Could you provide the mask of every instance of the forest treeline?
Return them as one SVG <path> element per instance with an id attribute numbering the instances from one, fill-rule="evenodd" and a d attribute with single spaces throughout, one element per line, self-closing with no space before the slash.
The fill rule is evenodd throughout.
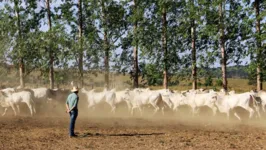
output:
<path id="1" fill-rule="evenodd" d="M 185 78 L 189 80 L 192 89 L 196 89 L 201 78 L 219 78 L 223 89 L 227 90 L 227 78 L 248 78 L 252 84 L 256 84 L 258 90 L 262 90 L 262 84 L 266 75 L 266 18 L 266 1 L 261 0 L 140 0 L 32 0 L 11 0 L 0 2 L 0 57 L 1 63 L 12 64 L 17 68 L 20 87 L 25 87 L 25 79 L 35 71 L 41 72 L 40 76 L 49 80 L 50 89 L 54 87 L 59 78 L 65 80 L 62 71 L 68 73 L 69 69 L 75 70 L 74 76 L 81 87 L 85 85 L 84 72 L 101 71 L 104 75 L 103 79 L 105 86 L 109 87 L 111 83 L 110 74 L 114 73 L 129 73 L 132 80 L 132 87 L 138 87 L 143 80 L 148 81 L 148 85 L 163 85 L 164 89 Z M 240 66 L 245 60 L 249 60 L 245 66 Z M 229 68 L 228 65 L 237 65 Z M 221 64 L 217 69 L 217 64 Z M 58 69 L 63 70 L 58 73 Z"/>

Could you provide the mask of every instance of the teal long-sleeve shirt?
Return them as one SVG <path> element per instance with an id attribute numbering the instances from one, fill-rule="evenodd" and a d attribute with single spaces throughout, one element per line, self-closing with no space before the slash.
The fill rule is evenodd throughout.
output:
<path id="1" fill-rule="evenodd" d="M 68 97 L 66 103 L 69 107 L 70 110 L 73 106 L 74 106 L 73 110 L 77 110 L 78 108 L 78 104 L 79 98 L 77 94 L 75 93 L 71 93 Z"/>

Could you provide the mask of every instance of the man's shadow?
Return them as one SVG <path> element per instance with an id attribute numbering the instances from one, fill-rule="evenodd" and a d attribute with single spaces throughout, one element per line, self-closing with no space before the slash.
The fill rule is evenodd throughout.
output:
<path id="1" fill-rule="evenodd" d="M 86 133 L 78 135 L 78 137 L 83 138 L 97 136 L 146 136 L 159 135 L 163 135 L 166 133 L 129 133 L 113 134 L 105 134 L 97 133 L 93 134 L 88 132 L 89 133 Z"/>

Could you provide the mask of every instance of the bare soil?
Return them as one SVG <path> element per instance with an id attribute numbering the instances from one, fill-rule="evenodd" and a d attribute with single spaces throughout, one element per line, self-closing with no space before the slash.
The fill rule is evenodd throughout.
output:
<path id="1" fill-rule="evenodd" d="M 241 122 L 234 120 L 229 122 L 223 117 L 213 118 L 209 116 L 197 117 L 182 117 L 174 115 L 165 116 L 141 117 L 137 115 L 134 117 L 119 115 L 121 116 L 111 116 L 97 115 L 86 117 L 82 114 L 77 118 L 76 127 L 77 138 L 68 138 L 68 132 L 69 116 L 66 114 L 54 117 L 48 115 L 29 117 L 26 115 L 15 117 L 9 114 L 8 116 L 0 118 L 0 149 L 3 150 L 13 149 L 11 150 L 31 149 L 35 150 L 42 149 L 64 150 L 73 149 L 87 150 L 88 149 L 101 149 L 105 150 L 112 149 L 130 149 L 145 150 L 152 149 L 156 150 L 169 149 L 212 149 L 253 149 L 266 149 L 266 126 L 264 120 L 260 120 Z"/>

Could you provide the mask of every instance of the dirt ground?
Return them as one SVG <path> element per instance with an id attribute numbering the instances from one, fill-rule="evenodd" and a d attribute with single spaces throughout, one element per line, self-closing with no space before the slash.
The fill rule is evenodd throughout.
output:
<path id="1" fill-rule="evenodd" d="M 138 116 L 132 117 L 125 115 L 116 116 L 108 115 L 96 115 L 92 116 L 80 115 L 77 120 L 76 125 L 76 132 L 79 138 L 68 138 L 68 132 L 69 116 L 66 114 L 59 116 L 38 116 L 30 117 L 26 115 L 15 117 L 10 114 L 5 117 L 0 117 L 0 149 L 3 150 L 13 149 L 11 150 L 31 149 L 35 150 L 42 149 L 63 150 L 72 149 L 78 149 L 82 150 L 91 149 L 100 149 L 104 150 L 113 149 L 119 149 L 124 150 L 129 149 L 146 150 L 151 149 L 155 150 L 170 149 L 205 149 L 242 149 L 266 149 L 266 125 L 264 120 L 240 122 L 235 120 L 229 122 L 221 116 L 219 119 L 208 116 L 198 117 L 186 117 L 172 115 L 164 116 L 142 117 Z"/>

